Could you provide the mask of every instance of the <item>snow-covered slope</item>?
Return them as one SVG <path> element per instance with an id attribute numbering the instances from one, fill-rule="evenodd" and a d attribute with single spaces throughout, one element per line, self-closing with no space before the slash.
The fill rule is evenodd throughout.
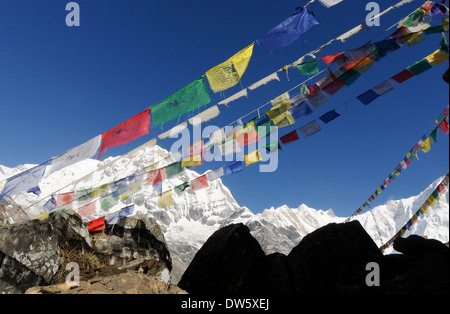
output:
<path id="1" fill-rule="evenodd" d="M 296 208 L 281 207 L 276 209 L 272 207 L 259 214 L 253 214 L 249 209 L 238 204 L 227 187 L 218 179 L 210 183 L 210 187 L 195 192 L 188 188 L 185 192 L 173 194 L 174 206 L 162 209 L 157 206 L 158 199 L 152 186 L 145 186 L 130 197 L 122 201 L 108 212 L 114 212 L 130 204 L 135 203 L 135 213 L 156 217 L 161 226 L 170 249 L 174 266 L 173 275 L 175 283 L 181 277 L 182 273 L 202 245 L 213 232 L 226 225 L 241 222 L 247 225 L 266 253 L 280 252 L 287 254 L 304 236 L 320 227 L 333 222 L 343 222 L 347 217 L 336 217 L 331 209 L 326 211 L 313 209 L 303 204 Z M 115 181 L 135 173 L 167 156 L 168 152 L 159 146 L 142 148 L 122 157 L 109 158 L 102 162 L 94 160 L 85 160 L 54 173 L 42 180 L 40 184 L 42 198 L 52 194 L 56 191 L 64 192 L 75 191 L 98 186 Z M 391 238 L 425 201 L 442 179 L 440 177 L 419 195 L 396 201 L 391 201 L 373 209 L 381 234 L 382 240 L 380 240 L 377 227 L 370 212 L 363 213 L 357 218 L 379 246 Z M 425 218 L 412 228 L 412 233 L 423 235 L 445 242 L 449 242 L 449 209 L 447 192 Z M 33 194 L 23 194 L 16 197 L 15 201 L 24 208 L 28 208 L 27 213 L 31 217 L 42 212 L 42 206 L 31 206 L 40 199 Z M 176 178 L 164 181 L 163 191 L 197 177 L 197 172 L 187 170 Z M 0 181 L 23 170 L 29 169 L 32 165 L 25 165 L 14 168 L 0 167 Z M 97 216 L 102 216 L 106 213 L 99 210 Z"/>

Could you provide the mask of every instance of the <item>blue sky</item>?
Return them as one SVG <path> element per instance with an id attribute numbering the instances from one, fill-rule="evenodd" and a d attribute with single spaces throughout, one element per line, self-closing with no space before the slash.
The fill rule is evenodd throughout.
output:
<path id="1" fill-rule="evenodd" d="M 67 1 L 55 0 L 28 1 L 22 0 L 5 0 L 0 3 L 0 110 L 0 164 L 11 167 L 27 163 L 41 163 L 112 128 L 179 90 L 254 41 L 289 16 L 297 6 L 306 4 L 306 0 L 261 1 L 251 0 L 182 1 L 114 0 L 79 0 L 81 27 L 67 27 L 65 23 Z M 402 159 L 449 103 L 448 86 L 441 78 L 448 66 L 447 62 L 409 80 L 367 106 L 355 101 L 349 102 L 347 112 L 342 106 L 338 111 L 342 116 L 327 125 L 321 124 L 322 132 L 283 147 L 277 171 L 273 173 L 260 173 L 256 165 L 246 168 L 244 172 L 222 178 L 240 204 L 256 212 L 283 205 L 296 207 L 303 203 L 318 210 L 332 208 L 338 216 L 347 216 L 353 213 L 375 190 Z M 268 57 L 256 44 L 250 63 L 241 83 L 225 92 L 227 97 L 252 84 L 361 23 L 369 12 L 364 9 L 368 1 L 346 0 L 328 10 L 317 1 L 309 6 L 320 23 L 293 44 Z M 308 118 L 280 130 L 282 136 L 352 99 L 435 51 L 438 47 L 441 35 L 437 34 L 412 47 L 405 46 L 378 62 L 354 84 L 341 90 Z M 439 132 L 439 143 L 427 154 L 419 152 L 420 163 L 415 161 L 372 205 L 380 205 L 388 200 L 415 195 L 448 171 L 449 154 L 448 137 Z M 248 97 L 220 107 L 222 115 L 210 121 L 210 125 L 224 126 L 304 81 L 306 77 L 291 69 L 288 77 L 280 75 L 281 80 L 249 92 Z M 343 43 L 335 42 L 317 54 L 317 58 L 359 47 L 371 40 L 382 40 L 395 30 L 382 34 L 385 30 L 420 6 L 422 2 L 416 1 L 381 17 L 380 26 L 361 32 Z M 149 134 L 131 143 L 107 150 L 107 157 L 124 154 L 169 129 L 175 123 L 169 123 L 162 129 L 152 129 Z M 382 11 L 395 2 L 382 0 L 378 2 Z M 169 149 L 174 140 L 158 141 L 159 146 Z M 219 166 L 207 164 L 197 169 L 201 172 Z M 215 104 L 223 98 L 211 92 Z M 320 70 L 325 69 L 325 63 L 319 62 Z"/>

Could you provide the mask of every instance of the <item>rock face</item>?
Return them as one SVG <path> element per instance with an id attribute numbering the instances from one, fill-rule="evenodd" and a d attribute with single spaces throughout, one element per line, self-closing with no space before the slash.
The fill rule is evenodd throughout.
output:
<path id="1" fill-rule="evenodd" d="M 445 245 L 421 238 L 414 237 L 398 240 L 396 244 L 409 253 L 404 255 L 397 254 L 384 256 L 357 220 L 349 223 L 341 224 L 332 223 L 321 228 L 304 237 L 300 243 L 287 255 L 279 253 L 265 255 L 258 243 L 251 235 L 249 228 L 241 224 L 230 225 L 214 233 L 196 255 L 179 282 L 181 288 L 192 294 L 235 294 L 239 293 L 270 294 L 383 293 L 448 292 L 449 278 L 448 274 L 449 250 Z M 372 268 L 367 268 L 369 263 L 377 263 L 380 268 L 380 285 L 368 286 L 365 280 L 371 276 Z M 430 267 L 428 272 L 421 269 L 426 265 Z"/>
<path id="2" fill-rule="evenodd" d="M 113 265 L 120 269 L 140 270 L 144 274 L 150 275 L 169 284 L 172 265 L 170 255 L 161 230 L 153 218 L 144 218 L 137 216 L 121 219 L 120 223 L 114 226 L 109 226 L 102 232 L 90 234 L 79 216 L 74 211 L 56 211 L 49 216 L 15 225 L 0 225 L 0 293 L 22 293 L 30 287 L 48 285 L 59 281 L 63 281 L 66 274 L 65 265 L 70 262 L 78 263 L 81 270 L 96 269 L 109 265 Z"/>

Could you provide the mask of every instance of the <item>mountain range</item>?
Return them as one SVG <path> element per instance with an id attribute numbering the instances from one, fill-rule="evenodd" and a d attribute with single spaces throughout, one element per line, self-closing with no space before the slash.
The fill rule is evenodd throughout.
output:
<path id="1" fill-rule="evenodd" d="M 145 185 L 130 197 L 122 200 L 108 211 L 111 213 L 131 204 L 136 204 L 134 213 L 156 218 L 162 229 L 171 254 L 173 264 L 172 279 L 174 283 L 178 281 L 196 253 L 210 236 L 219 229 L 232 223 L 242 223 L 248 226 L 252 234 L 258 241 L 266 254 L 277 252 L 287 254 L 299 243 L 304 236 L 317 229 L 330 223 L 343 223 L 347 217 L 337 217 L 331 209 L 326 210 L 314 209 L 302 204 L 296 208 L 286 206 L 268 208 L 261 213 L 255 214 L 248 208 L 239 205 L 230 191 L 219 178 L 209 183 L 209 187 L 195 192 L 189 188 L 182 192 L 173 192 L 174 205 L 166 208 L 159 208 L 157 193 L 153 187 Z M 39 197 L 33 194 L 22 194 L 15 197 L 14 201 L 26 211 L 26 216 L 31 218 L 43 212 L 44 198 L 53 194 L 82 190 L 113 182 L 138 172 L 171 154 L 159 146 L 145 145 L 125 155 L 118 157 L 111 157 L 103 161 L 88 159 L 62 169 L 42 179 L 40 183 L 41 193 Z M 385 204 L 373 208 L 371 212 L 367 211 L 356 217 L 378 246 L 384 245 L 405 224 L 427 199 L 443 178 L 438 178 L 419 194 L 405 199 L 389 201 Z M 415 234 L 422 235 L 445 242 L 449 242 L 449 195 L 448 190 L 434 207 L 404 235 Z M 187 169 L 176 177 L 163 182 L 163 191 L 199 177 L 195 171 Z M 0 165 L 0 181 L 35 166 L 28 164 L 10 168 Z M 106 214 L 98 210 L 97 217 Z M 164 166 L 171 161 L 166 159 L 165 163 L 157 166 Z M 8 222 L 15 222 L 13 217 Z"/>

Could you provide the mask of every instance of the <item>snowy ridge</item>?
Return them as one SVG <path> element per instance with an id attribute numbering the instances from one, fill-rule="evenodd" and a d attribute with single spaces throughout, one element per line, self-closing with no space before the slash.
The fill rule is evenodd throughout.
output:
<path id="1" fill-rule="evenodd" d="M 245 223 L 267 254 L 278 252 L 286 254 L 307 234 L 327 224 L 343 222 L 347 217 L 336 217 L 332 210 L 317 210 L 302 204 L 297 208 L 281 207 L 267 209 L 259 214 L 252 213 L 249 209 L 238 204 L 227 187 L 218 179 L 210 183 L 208 188 L 194 192 L 189 188 L 181 193 L 173 192 L 174 206 L 162 209 L 157 206 L 158 198 L 156 192 L 151 186 L 146 186 L 105 213 L 98 209 L 97 217 L 117 211 L 130 204 L 135 204 L 135 213 L 154 217 L 159 223 L 163 231 L 170 250 L 174 266 L 173 279 L 176 283 L 195 254 L 212 233 L 224 226 L 234 223 Z M 65 192 L 75 191 L 98 186 L 118 180 L 135 173 L 169 155 L 167 151 L 157 146 L 145 147 L 120 157 L 109 158 L 101 162 L 91 159 L 80 162 L 52 174 L 41 181 L 41 198 L 50 195 L 56 191 Z M 420 194 L 409 198 L 388 202 L 373 209 L 384 242 L 388 241 L 412 216 L 426 200 L 443 178 L 439 178 Z M 405 236 L 411 233 L 423 235 L 445 242 L 449 242 L 449 195 L 447 191 L 438 202 Z M 356 217 L 375 241 L 378 246 L 382 246 L 377 227 L 370 212 L 366 212 Z M 186 170 L 177 177 L 163 182 L 163 191 L 167 190 L 199 176 L 195 171 Z M 22 194 L 15 197 L 15 201 L 25 209 L 37 202 L 40 198 L 32 194 Z M 0 167 L 0 181 L 29 168 L 34 165 L 25 165 L 14 168 Z M 42 206 L 31 206 L 27 212 L 30 217 L 42 213 Z M 157 167 L 166 166 L 170 161 Z"/>

